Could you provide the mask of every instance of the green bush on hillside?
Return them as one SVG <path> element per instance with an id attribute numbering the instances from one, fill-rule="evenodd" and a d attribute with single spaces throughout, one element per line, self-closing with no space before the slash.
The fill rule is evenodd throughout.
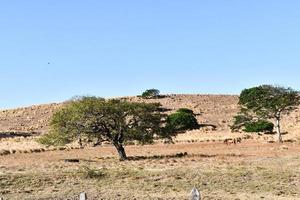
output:
<path id="1" fill-rule="evenodd" d="M 245 127 L 244 131 L 247 132 L 272 132 L 274 128 L 274 124 L 268 121 L 264 120 L 260 120 L 256 122 L 247 123 L 245 126 Z"/>
<path id="2" fill-rule="evenodd" d="M 194 115 L 194 114 L 193 110 L 186 108 L 181 108 L 177 110 L 177 112 L 190 114 Z"/>
<path id="3" fill-rule="evenodd" d="M 192 111 L 188 109 L 179 109 L 177 112 L 172 114 L 168 116 L 166 122 L 167 122 L 166 127 L 169 131 L 182 131 L 195 129 L 199 128 L 199 125 Z"/>

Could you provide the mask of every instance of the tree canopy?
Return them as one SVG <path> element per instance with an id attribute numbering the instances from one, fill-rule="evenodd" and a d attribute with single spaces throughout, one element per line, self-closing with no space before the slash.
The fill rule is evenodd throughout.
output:
<path id="1" fill-rule="evenodd" d="M 279 143 L 283 141 L 282 140 L 280 125 L 282 115 L 287 114 L 291 111 L 298 108 L 297 107 L 300 103 L 299 93 L 291 88 L 286 88 L 278 86 L 268 85 L 261 85 L 261 86 L 245 89 L 241 93 L 239 99 L 239 104 L 241 108 L 241 111 L 239 115 L 235 117 L 235 127 L 242 127 L 246 123 L 250 121 L 256 121 L 264 119 L 275 119 L 276 123 L 276 129 L 278 136 Z"/>
<path id="2" fill-rule="evenodd" d="M 112 143 L 118 151 L 120 159 L 123 160 L 127 158 L 123 145 L 127 141 L 136 140 L 143 144 L 152 143 L 155 138 L 166 138 L 170 139 L 173 133 L 167 132 L 164 126 L 166 116 L 160 112 L 160 104 L 154 103 L 137 103 L 120 100 L 106 100 L 102 98 L 92 97 L 83 97 L 70 102 L 63 108 L 54 114 L 51 123 L 51 133 L 47 136 L 56 140 L 53 143 L 68 143 L 77 139 L 81 142 L 81 138 L 87 137 L 98 138 L 104 141 L 108 141 Z"/>
<path id="3" fill-rule="evenodd" d="M 160 91 L 157 89 L 149 89 L 147 90 L 142 93 L 142 97 L 146 99 L 156 98 L 159 97 Z"/>

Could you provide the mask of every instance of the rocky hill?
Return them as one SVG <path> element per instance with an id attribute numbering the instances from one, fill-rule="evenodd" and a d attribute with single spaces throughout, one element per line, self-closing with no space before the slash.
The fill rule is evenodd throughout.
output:
<path id="1" fill-rule="evenodd" d="M 168 109 L 172 112 L 180 108 L 188 108 L 193 110 L 197 115 L 198 123 L 217 126 L 217 131 L 229 131 L 229 126 L 232 120 L 232 118 L 238 111 L 238 96 L 230 95 L 167 95 L 166 97 L 158 99 L 149 100 L 145 100 L 138 97 L 123 97 L 130 101 L 141 102 L 157 102 L 161 103 L 163 107 Z M 5 132 L 34 133 L 41 134 L 46 133 L 49 129 L 49 121 L 53 113 L 58 109 L 64 105 L 62 104 L 47 104 L 45 105 L 37 105 L 29 107 L 0 111 L 0 132 Z M 293 136 L 300 136 L 300 112 L 297 111 L 284 118 L 283 123 L 284 131 L 288 131 Z M 201 131 L 210 131 L 208 126 Z"/>

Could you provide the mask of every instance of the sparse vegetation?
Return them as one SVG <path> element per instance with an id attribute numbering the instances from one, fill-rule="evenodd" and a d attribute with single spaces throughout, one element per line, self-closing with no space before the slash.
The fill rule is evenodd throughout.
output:
<path id="1" fill-rule="evenodd" d="M 105 173 L 103 169 L 89 168 L 91 167 L 86 166 L 82 166 L 78 172 L 76 173 L 79 174 L 82 178 L 87 179 L 100 179 L 104 177 L 105 175 Z"/>
<path id="2" fill-rule="evenodd" d="M 0 173 L 0 196 L 6 199 L 72 199 L 78 196 L 78 191 L 85 191 L 90 199 L 172 199 L 176 200 L 185 199 L 194 186 L 200 189 L 204 199 L 220 199 L 229 200 L 238 198 L 243 199 L 296 199 L 300 198 L 300 192 L 298 188 L 300 175 L 298 166 L 300 161 L 297 151 L 300 147 L 288 146 L 294 149 L 288 154 L 274 148 L 270 151 L 270 145 L 248 146 L 238 146 L 231 150 L 227 146 L 223 150 L 214 147 L 198 145 L 191 148 L 194 144 L 189 144 L 185 146 L 188 153 L 186 157 L 184 153 L 176 155 L 180 146 L 171 150 L 164 147 L 149 147 L 157 153 L 143 154 L 150 150 L 146 147 L 139 147 L 139 155 L 144 155 L 128 162 L 121 163 L 113 157 L 99 159 L 94 150 L 82 149 L 84 150 L 63 153 L 67 156 L 77 156 L 81 159 L 90 158 L 77 164 L 70 164 L 61 162 L 62 152 L 46 152 L 42 154 L 37 154 L 35 158 L 30 155 L 16 155 L 0 160 L 0 171 L 6 173 Z M 105 153 L 101 147 L 95 150 L 105 156 L 109 155 L 110 150 Z M 192 151 L 199 152 L 199 146 L 202 146 L 202 154 L 191 154 Z M 239 154 L 232 153 L 238 150 Z"/>

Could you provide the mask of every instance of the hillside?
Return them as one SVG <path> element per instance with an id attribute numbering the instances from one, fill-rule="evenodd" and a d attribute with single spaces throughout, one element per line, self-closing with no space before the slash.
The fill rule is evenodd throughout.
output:
<path id="1" fill-rule="evenodd" d="M 28 107 L 13 109 L 0 111 L 0 132 L 15 132 L 26 133 L 31 132 L 42 133 L 46 133 L 49 128 L 48 124 L 52 115 L 56 110 L 62 106 L 62 104 L 45 104 L 43 105 L 36 105 Z"/>
<path id="2" fill-rule="evenodd" d="M 232 118 L 238 111 L 238 96 L 230 95 L 168 95 L 165 97 L 160 99 L 146 100 L 136 97 L 123 97 L 129 101 L 142 102 L 160 102 L 164 108 L 168 109 L 172 112 L 180 108 L 188 108 L 193 110 L 197 114 L 197 118 L 200 124 L 209 125 L 209 124 L 217 126 L 217 132 L 229 132 L 229 126 L 232 120 Z M 43 105 L 37 105 L 29 107 L 0 111 L 0 132 L 11 132 L 30 133 L 34 132 L 40 134 L 46 133 L 49 129 L 48 123 L 52 115 L 58 108 L 62 107 L 62 104 L 47 104 Z M 300 111 L 295 111 L 289 116 L 284 118 L 283 123 L 283 127 L 284 131 L 288 131 L 290 136 L 300 136 Z M 209 126 L 202 128 L 202 131 L 210 131 Z"/>
<path id="3" fill-rule="evenodd" d="M 128 101 L 145 102 L 160 102 L 164 108 L 168 109 L 172 112 L 181 107 L 192 109 L 198 115 L 198 119 L 201 124 L 212 124 L 217 126 L 219 131 L 220 130 L 228 129 L 228 124 L 233 116 L 237 111 L 237 103 L 238 99 L 237 96 L 215 95 L 170 95 L 164 98 L 152 100 L 146 100 L 136 97 L 125 97 Z M 47 104 L 43 105 L 37 105 L 29 107 L 0 111 L 0 132 L 32 132 L 43 133 L 47 132 L 49 128 L 48 123 L 53 113 L 63 105 L 61 104 Z"/>

